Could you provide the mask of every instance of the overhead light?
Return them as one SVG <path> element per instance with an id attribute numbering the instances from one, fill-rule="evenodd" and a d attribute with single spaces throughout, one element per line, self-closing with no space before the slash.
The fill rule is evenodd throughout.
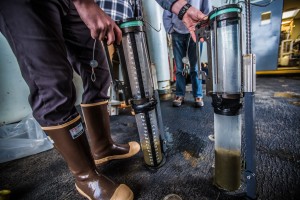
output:
<path id="1" fill-rule="evenodd" d="M 296 16 L 298 13 L 300 9 L 296 9 L 292 10 L 283 12 L 282 17 L 282 19 L 292 18 Z"/>

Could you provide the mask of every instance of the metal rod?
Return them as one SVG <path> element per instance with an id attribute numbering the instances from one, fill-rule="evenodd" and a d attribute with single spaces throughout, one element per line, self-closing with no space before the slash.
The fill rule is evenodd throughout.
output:
<path id="1" fill-rule="evenodd" d="M 157 101 L 156 108 L 156 113 L 158 121 L 158 126 L 160 133 L 161 139 L 161 143 L 163 151 L 163 153 L 166 153 L 167 147 L 167 142 L 165 133 L 164 129 L 164 125 L 163 123 L 161 109 L 160 102 L 160 98 L 158 89 L 157 78 L 156 66 L 153 64 L 151 64 L 151 71 L 154 88 L 154 96 Z"/>
<path id="2" fill-rule="evenodd" d="M 246 168 L 245 173 L 247 186 L 246 189 L 247 198 L 248 197 L 252 199 L 256 199 L 256 163 L 255 156 L 256 152 L 255 147 L 256 147 L 255 143 L 256 139 L 255 128 L 254 120 L 255 116 L 255 107 L 254 105 L 255 101 L 255 97 L 254 93 L 246 92 L 245 95 L 245 118 L 245 129 L 246 137 L 245 135 L 246 143 Z"/>
<path id="3" fill-rule="evenodd" d="M 200 58 L 201 60 L 201 55 L 199 43 L 200 43 L 200 38 L 197 37 L 196 46 L 197 59 L 198 57 L 197 61 L 198 65 L 198 79 L 202 79 L 204 77 L 201 77 L 202 75 L 201 63 Z"/>
<path id="4" fill-rule="evenodd" d="M 218 37 L 217 30 L 217 21 L 215 17 L 214 24 L 214 44 L 215 42 L 214 46 L 214 50 L 215 56 L 214 54 L 215 60 L 215 67 L 214 72 L 215 80 L 215 84 L 219 83 L 218 82 L 218 58 L 217 43 L 217 35 Z"/>
<path id="5" fill-rule="evenodd" d="M 244 101 L 245 109 L 245 132 L 246 148 L 245 152 L 246 156 L 246 168 L 245 172 L 246 182 L 246 192 L 247 198 L 253 199 L 257 199 L 256 190 L 256 162 L 255 158 L 256 152 L 256 144 L 255 121 L 255 95 L 254 93 L 255 89 L 250 90 L 244 93 L 245 103 Z M 250 0 L 245 0 L 245 5 L 246 25 L 245 23 L 246 29 L 246 53 L 247 55 L 251 54 L 251 24 L 250 17 L 251 13 L 250 6 Z M 255 78 L 256 74 L 254 73 L 249 73 L 253 76 L 247 78 L 252 78 L 252 83 L 255 84 Z M 251 63 L 252 71 L 255 72 L 256 65 Z M 254 86 L 251 88 L 255 88 L 255 85 Z"/>
<path id="6" fill-rule="evenodd" d="M 114 82 L 113 72 L 112 74 L 113 71 L 113 68 L 111 60 L 109 54 L 108 46 L 105 44 L 104 45 L 104 41 L 101 41 L 101 46 L 103 47 L 106 59 L 106 61 L 109 67 L 111 77 L 113 84 Z"/>
<path id="7" fill-rule="evenodd" d="M 251 16 L 250 9 L 250 0 L 245 0 L 245 9 L 246 25 L 245 23 L 246 29 L 246 54 L 250 54 L 251 52 L 251 29 L 250 14 Z"/>
<path id="8" fill-rule="evenodd" d="M 117 50 L 117 52 L 120 59 L 121 67 L 122 65 L 121 70 L 123 77 L 124 85 L 122 89 L 124 93 L 125 99 L 125 101 L 126 105 L 130 105 L 130 99 L 132 99 L 132 93 L 130 85 L 130 83 L 129 79 L 127 66 L 123 47 L 121 46 L 123 45 L 117 45 L 118 52 Z"/>

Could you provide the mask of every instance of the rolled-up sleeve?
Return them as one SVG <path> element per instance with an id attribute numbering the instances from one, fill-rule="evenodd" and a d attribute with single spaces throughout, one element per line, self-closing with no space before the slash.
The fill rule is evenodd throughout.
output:
<path id="1" fill-rule="evenodd" d="M 171 9 L 172 5 L 178 0 L 156 0 L 157 3 L 163 8 L 167 10 L 171 11 Z"/>

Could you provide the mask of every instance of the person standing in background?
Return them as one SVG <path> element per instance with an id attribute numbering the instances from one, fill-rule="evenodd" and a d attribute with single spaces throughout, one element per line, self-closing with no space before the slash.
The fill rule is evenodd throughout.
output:
<path id="1" fill-rule="evenodd" d="M 190 72 L 190 76 L 192 85 L 192 92 L 194 99 L 194 103 L 195 107 L 200 107 L 204 106 L 203 98 L 202 85 L 202 80 L 199 79 L 198 74 L 199 67 L 197 62 L 196 43 L 191 39 L 191 35 L 189 31 L 181 19 L 176 15 L 167 10 L 165 10 L 163 14 L 163 21 L 166 32 L 172 36 L 173 53 L 174 55 L 176 66 L 176 89 L 175 98 L 173 101 L 173 106 L 177 107 L 181 106 L 184 102 L 184 98 L 186 90 L 186 73 Z M 191 5 L 200 10 L 203 14 L 208 14 L 210 10 L 210 4 L 209 0 L 188 0 L 187 3 Z M 190 70 L 186 72 L 186 65 L 189 65 Z"/>
<path id="2" fill-rule="evenodd" d="M 176 97 L 172 104 L 175 106 L 180 106 L 183 101 L 185 92 L 185 78 L 183 74 L 183 68 L 182 58 L 186 56 L 182 54 L 188 51 L 187 46 L 189 46 L 190 51 L 188 58 L 190 59 L 191 71 L 191 78 L 193 89 L 193 94 L 195 98 L 195 106 L 200 107 L 204 105 L 202 98 L 203 95 L 202 90 L 202 83 L 198 78 L 197 59 L 196 50 L 195 38 L 194 37 L 195 24 L 206 17 L 203 13 L 207 14 L 209 10 L 209 1 L 200 1 L 196 0 L 192 2 L 183 0 L 156 0 L 156 2 L 164 8 L 164 24 L 168 32 L 170 31 L 174 32 L 173 40 L 178 41 L 175 46 L 174 41 L 173 42 L 174 48 L 174 53 L 177 70 L 176 75 Z M 141 4 L 140 0 L 96 0 L 97 4 L 115 21 L 122 21 L 131 18 L 142 16 L 141 10 Z M 109 48 L 110 56 L 112 60 L 114 72 L 113 71 L 114 76 L 118 76 L 119 59 L 116 50 L 112 44 Z M 178 18 L 176 14 L 171 14 L 173 13 L 167 9 L 173 8 L 174 4 L 174 12 L 179 12 L 178 7 L 182 5 L 183 10 L 181 10 L 181 19 Z M 193 38 L 187 43 L 186 41 L 180 44 L 182 38 Z M 184 32 L 184 35 L 176 37 L 174 30 L 177 30 L 179 34 Z M 190 12 L 192 17 L 187 17 L 185 21 L 183 17 L 189 15 Z M 192 34 L 188 34 L 190 30 Z M 187 44 L 184 48 L 183 45 Z M 187 8 L 184 6 L 190 6 Z"/>

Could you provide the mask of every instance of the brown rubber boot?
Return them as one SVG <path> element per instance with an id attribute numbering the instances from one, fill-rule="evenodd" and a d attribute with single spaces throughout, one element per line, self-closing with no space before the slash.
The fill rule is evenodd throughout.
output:
<path id="1" fill-rule="evenodd" d="M 122 159 L 131 157 L 138 153 L 140 149 L 140 144 L 134 141 L 124 144 L 115 144 L 111 137 L 110 126 L 110 122 L 108 110 L 107 106 L 108 102 L 106 101 L 90 104 L 81 104 L 81 106 L 86 125 L 87 133 L 90 139 L 91 151 L 96 165 L 100 165 L 108 161 L 116 159 Z"/>
<path id="2" fill-rule="evenodd" d="M 47 134 L 54 142 L 54 146 L 60 153 L 63 157 L 67 164 L 70 170 L 75 178 L 75 186 L 79 193 L 90 200 L 133 200 L 133 193 L 128 186 L 122 184 L 118 185 L 106 177 L 100 174 L 96 171 L 96 167 L 93 161 L 86 136 L 83 127 L 81 123 L 80 116 L 65 124 L 56 126 L 48 127 L 42 127 Z"/>

